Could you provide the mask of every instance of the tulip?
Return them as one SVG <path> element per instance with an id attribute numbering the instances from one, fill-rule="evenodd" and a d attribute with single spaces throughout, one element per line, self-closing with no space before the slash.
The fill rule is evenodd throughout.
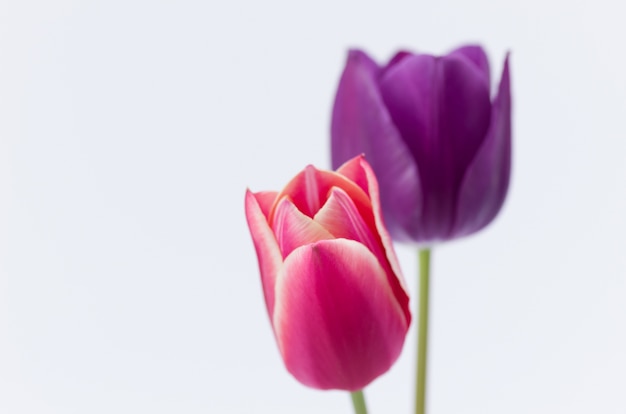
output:
<path id="1" fill-rule="evenodd" d="M 400 51 L 384 66 L 380 66 L 365 53 L 358 50 L 350 51 L 338 88 L 334 105 L 331 129 L 333 167 L 358 154 L 365 154 L 379 180 L 382 210 L 391 235 L 395 240 L 428 245 L 472 234 L 483 228 L 495 218 L 503 203 L 508 189 L 511 160 L 511 101 L 508 56 L 505 60 L 501 79 L 494 99 L 490 102 L 490 75 L 488 59 L 480 46 L 464 46 L 442 57 Z"/>
<path id="2" fill-rule="evenodd" d="M 257 255 L 267 310 L 280 353 L 288 371 L 302 384 L 319 389 L 360 390 L 391 367 L 399 355 L 410 323 L 407 293 L 390 237 L 382 221 L 377 182 L 373 172 L 363 157 L 359 156 L 347 162 L 335 172 L 319 170 L 310 165 L 293 178 L 281 192 L 246 192 L 245 203 L 246 217 Z"/>

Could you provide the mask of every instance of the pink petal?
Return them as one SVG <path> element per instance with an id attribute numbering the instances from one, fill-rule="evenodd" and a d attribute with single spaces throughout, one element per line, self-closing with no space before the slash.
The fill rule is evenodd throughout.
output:
<path id="1" fill-rule="evenodd" d="M 408 305 L 409 299 L 407 286 L 402 273 L 400 265 L 394 250 L 392 240 L 386 228 L 382 215 L 380 200 L 378 183 L 373 170 L 363 157 L 360 161 L 361 168 L 367 180 L 371 202 L 378 234 L 382 243 L 392 270 L 395 276 L 394 281 L 391 281 L 391 285 L 398 300 L 406 310 L 407 325 L 411 322 L 411 317 Z"/>
<path id="2" fill-rule="evenodd" d="M 361 160 L 365 158 L 365 155 L 361 154 L 354 157 L 347 161 L 339 167 L 337 168 L 336 172 L 344 176 L 355 183 L 369 196 L 369 184 L 367 178 L 361 165 Z"/>
<path id="3" fill-rule="evenodd" d="M 326 203 L 318 212 L 314 217 L 314 221 L 319 224 L 328 231 L 336 238 L 343 238 L 357 241 L 363 244 L 378 258 L 379 262 L 386 272 L 391 272 L 381 241 L 376 233 L 373 234 L 359 213 L 356 207 L 345 191 L 336 187 L 331 190 L 331 194 Z"/>
<path id="4" fill-rule="evenodd" d="M 304 170 L 291 180 L 279 194 L 272 208 L 268 217 L 268 221 L 272 226 L 278 202 L 287 196 L 290 199 L 300 212 L 312 218 L 325 203 L 330 194 L 330 190 L 334 187 L 342 188 L 355 203 L 359 212 L 369 226 L 375 231 L 375 224 L 368 195 L 356 184 L 340 174 L 330 171 L 319 170 L 309 164 Z"/>
<path id="5" fill-rule="evenodd" d="M 273 204 L 276 193 L 265 192 L 254 194 L 247 189 L 245 199 L 245 209 L 248 225 L 253 241 L 257 255 L 263 290 L 268 313 L 271 319 L 273 314 L 274 306 L 274 297 L 275 279 L 283 263 L 282 256 L 273 233 L 267 222 L 265 213 L 269 210 L 268 206 Z"/>
<path id="6" fill-rule="evenodd" d="M 278 192 L 274 191 L 262 191 L 260 192 L 254 193 L 254 197 L 255 197 L 262 211 L 263 215 L 267 218 L 274 203 L 277 199 Z"/>
<path id="7" fill-rule="evenodd" d="M 275 212 L 274 221 L 272 225 L 273 232 L 276 237 L 283 258 L 286 258 L 292 251 L 298 247 L 321 240 L 334 239 L 333 235 L 327 231 L 324 227 L 299 211 L 293 203 L 287 198 L 283 198 L 278 204 Z"/>
<path id="8" fill-rule="evenodd" d="M 395 237 L 399 240 L 410 240 L 410 236 L 405 233 L 405 226 L 398 223 L 397 218 L 402 217 L 403 219 L 412 217 L 418 210 L 415 203 L 406 201 L 420 193 L 408 183 L 413 180 L 414 175 L 401 173 L 398 171 L 392 173 L 394 182 L 393 186 L 388 185 L 383 188 L 378 186 L 378 179 L 376 179 L 376 186 L 377 192 L 376 201 L 379 207 L 378 211 L 378 215 L 381 219 L 381 223 L 374 225 L 376 233 L 379 233 L 380 224 L 382 224 L 383 211 L 380 207 L 380 199 L 389 201 L 388 211 L 395 211 L 385 217 L 385 224 L 383 228 L 393 232 L 392 226 L 395 228 Z M 373 175 L 373 169 L 367 160 L 367 156 L 359 155 L 347 161 L 337 169 L 337 173 L 342 175 L 355 183 L 360 187 L 371 197 L 369 188 L 370 184 L 365 170 L 361 165 L 364 163 L 368 165 L 368 168 Z M 397 184 L 404 189 L 401 191 L 409 191 L 406 195 L 397 191 Z M 387 195 L 380 194 L 379 190 L 387 190 Z M 391 245 L 391 238 L 388 239 L 387 250 Z M 392 171 L 394 167 L 381 170 L 382 171 Z M 393 165 L 399 165 L 398 158 Z M 401 268 L 397 264 L 396 269 Z M 407 172 L 408 169 L 401 168 Z M 388 219 L 395 220 L 390 222 Z"/>
<path id="9" fill-rule="evenodd" d="M 279 347 L 287 368 L 299 381 L 308 386 L 320 389 L 360 390 L 389 369 L 400 353 L 408 327 L 401 305 L 397 302 L 384 272 L 377 259 L 364 245 L 351 240 L 339 239 L 323 241 L 296 249 L 286 260 L 283 268 L 277 279 L 276 292 L 276 306 L 273 323 Z"/>

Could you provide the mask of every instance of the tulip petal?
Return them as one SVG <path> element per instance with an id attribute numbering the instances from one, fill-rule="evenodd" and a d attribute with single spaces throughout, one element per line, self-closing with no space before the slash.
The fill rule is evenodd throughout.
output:
<path id="1" fill-rule="evenodd" d="M 344 176 L 349 180 L 357 184 L 365 193 L 370 198 L 369 189 L 369 185 L 368 178 L 364 171 L 362 167 L 363 162 L 367 163 L 365 160 L 365 154 L 360 154 L 350 159 L 336 169 L 337 173 Z"/>
<path id="2" fill-rule="evenodd" d="M 305 385 L 320 389 L 339 389 L 352 391 L 361 389 L 390 368 L 400 353 L 408 327 L 401 308 L 388 285 L 386 275 L 375 256 L 363 245 L 352 240 L 338 239 L 323 241 L 298 248 L 287 258 L 276 283 L 276 306 L 273 323 L 279 347 L 285 363 L 290 373 Z"/>
<path id="3" fill-rule="evenodd" d="M 509 184 L 511 164 L 511 101 L 509 63 L 508 54 L 505 62 L 497 94 L 494 100 L 490 127 L 486 138 L 476 157 L 468 169 L 460 189 L 459 198 L 456 214 L 455 237 L 471 234 L 483 228 L 493 220 L 504 203 Z"/>
<path id="4" fill-rule="evenodd" d="M 266 215 L 276 196 L 277 192 L 269 192 L 253 193 L 247 189 L 245 197 L 245 211 L 249 229 L 252 237 L 258 260 L 263 290 L 268 313 L 271 319 L 273 314 L 274 306 L 274 297 L 275 279 L 283 263 L 282 256 L 275 237 L 267 222 Z"/>
<path id="5" fill-rule="evenodd" d="M 338 169 L 337 172 L 347 177 L 352 181 L 356 182 L 365 189 L 370 198 L 376 226 L 376 232 L 379 236 L 384 249 L 387 253 L 387 258 L 393 272 L 397 277 L 403 294 L 397 294 L 398 301 L 408 300 L 408 292 L 398 259 L 397 259 L 391 238 L 383 221 L 382 210 L 381 208 L 379 186 L 374 171 L 368 163 L 364 156 L 358 156 L 347 162 Z M 410 315 L 408 315 L 408 321 L 410 321 Z M 406 299 L 401 299 L 403 295 Z"/>
<path id="6" fill-rule="evenodd" d="M 331 190 L 331 194 L 324 206 L 318 211 L 313 220 L 329 232 L 336 238 L 343 238 L 357 241 L 364 245 L 378 258 L 380 263 L 383 268 L 390 268 L 388 262 L 379 238 L 375 237 L 364 221 L 350 197 L 341 189 L 336 187 Z M 385 271 L 391 272 L 391 268 Z"/>
<path id="7" fill-rule="evenodd" d="M 473 63 L 485 79 L 487 87 L 490 88 L 490 70 L 489 63 L 488 59 L 484 50 L 481 46 L 475 45 L 467 45 L 456 49 L 448 54 L 455 56 L 462 56 L 466 58 Z"/>
<path id="8" fill-rule="evenodd" d="M 392 242 L 386 227 L 381 213 L 380 196 L 380 188 L 376 179 L 376 175 L 365 159 L 361 159 L 360 165 L 367 182 L 368 192 L 372 201 L 372 208 L 376 222 L 376 227 L 384 248 L 387 253 L 387 258 L 394 274 L 398 276 L 398 281 L 403 291 L 403 295 L 406 296 L 406 301 L 408 302 L 407 286 L 402 275 L 402 271 Z M 411 315 L 409 314 L 407 319 L 407 323 L 411 321 Z M 398 300 L 403 303 L 399 294 L 397 294 Z"/>
<path id="9" fill-rule="evenodd" d="M 428 55 L 415 55 L 404 58 L 385 73 L 380 82 L 383 99 L 396 127 L 405 140 L 418 166 L 423 194 L 422 218 L 414 221 L 420 225 L 412 230 L 413 240 L 433 241 L 445 239 L 452 229 L 457 192 L 465 171 L 484 139 L 489 125 L 491 106 L 489 98 L 489 88 L 482 73 L 477 70 L 475 64 L 459 56 L 451 55 L 438 58 Z M 381 190 L 385 186 L 381 180 Z"/>
<path id="10" fill-rule="evenodd" d="M 412 53 L 404 50 L 397 51 L 394 55 L 382 69 L 381 75 L 387 70 L 389 69 L 398 63 L 404 58 L 412 55 Z"/>
<path id="11" fill-rule="evenodd" d="M 361 169 L 366 178 L 368 185 L 368 193 L 370 196 L 378 233 L 393 273 L 396 277 L 392 280 L 390 276 L 389 281 L 397 300 L 405 311 L 405 315 L 407 322 L 407 326 L 411 321 L 411 315 L 409 309 L 409 300 L 408 289 L 398 260 L 393 245 L 391 237 L 387 231 L 384 223 L 381 209 L 379 188 L 375 173 L 365 159 L 361 158 L 360 163 Z"/>
<path id="12" fill-rule="evenodd" d="M 252 193 L 262 211 L 263 215 L 267 218 L 269 215 L 271 208 L 277 199 L 278 192 L 272 191 L 260 191 L 262 192 Z"/>
<path id="13" fill-rule="evenodd" d="M 283 198 L 278 204 L 276 209 L 274 221 L 272 225 L 273 232 L 275 236 L 283 258 L 285 258 L 295 249 L 303 245 L 313 243 L 321 240 L 334 239 L 335 237 L 314 220 L 299 211 L 293 203 L 287 198 Z"/>
<path id="14" fill-rule="evenodd" d="M 333 187 L 337 187 L 343 189 L 350 197 L 354 202 L 361 216 L 372 231 L 376 233 L 376 227 L 369 197 L 361 187 L 341 174 L 330 171 L 319 170 L 310 165 L 293 178 L 278 195 L 275 203 L 270 212 L 268 220 L 272 227 L 275 220 L 276 209 L 280 200 L 287 197 L 291 200 L 298 210 L 307 216 L 312 218 L 324 204 L 328 198 Z"/>
<path id="15" fill-rule="evenodd" d="M 376 172 L 381 186 L 381 197 L 389 230 L 398 240 L 411 240 L 411 233 L 404 230 L 413 226 L 419 216 L 422 206 L 420 177 L 412 155 L 394 124 L 386 108 L 379 90 L 378 79 L 381 71 L 377 64 L 363 52 L 358 50 L 351 50 L 338 87 L 333 109 L 331 129 L 332 162 L 333 168 L 337 168 L 343 163 L 356 156 L 364 154 Z M 401 53 L 395 60 L 398 66 L 409 57 Z"/>

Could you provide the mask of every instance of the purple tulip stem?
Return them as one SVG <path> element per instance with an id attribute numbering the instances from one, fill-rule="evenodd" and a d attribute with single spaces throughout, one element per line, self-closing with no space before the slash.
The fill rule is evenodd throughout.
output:
<path id="1" fill-rule="evenodd" d="M 428 322 L 429 290 L 430 256 L 430 249 L 426 248 L 419 251 L 419 260 L 420 276 L 418 314 L 418 327 L 416 380 L 415 409 L 415 414 L 425 414 L 426 384 L 427 346 Z"/>
<path id="2" fill-rule="evenodd" d="M 362 390 L 357 391 L 351 392 L 351 397 L 355 412 L 355 414 L 367 414 L 367 410 L 364 395 Z"/>

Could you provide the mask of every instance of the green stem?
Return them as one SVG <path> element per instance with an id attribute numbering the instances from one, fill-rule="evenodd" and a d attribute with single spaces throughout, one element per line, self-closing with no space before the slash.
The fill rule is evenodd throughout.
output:
<path id="1" fill-rule="evenodd" d="M 427 345 L 428 323 L 429 284 L 430 262 L 430 249 L 426 249 L 419 250 L 420 283 L 419 288 L 419 317 L 417 351 L 417 370 L 415 402 L 415 414 L 425 414 L 426 380 Z"/>
<path id="2" fill-rule="evenodd" d="M 367 414 L 367 410 L 365 401 L 364 396 L 362 390 L 358 390 L 360 391 L 351 392 L 351 396 L 353 405 L 354 406 L 355 414 Z"/>

